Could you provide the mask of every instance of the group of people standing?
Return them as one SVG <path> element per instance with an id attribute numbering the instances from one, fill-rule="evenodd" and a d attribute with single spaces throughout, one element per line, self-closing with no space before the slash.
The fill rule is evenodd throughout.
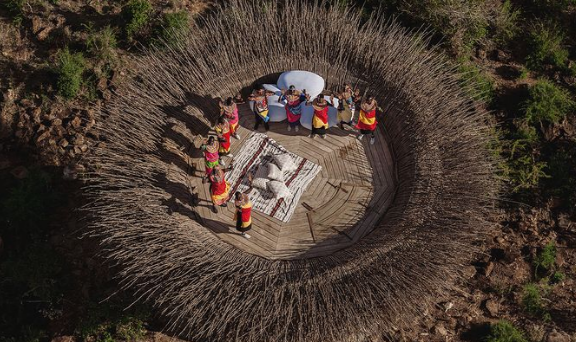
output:
<path id="1" fill-rule="evenodd" d="M 313 139 L 318 135 L 325 140 L 328 127 L 328 110 L 330 105 L 338 110 L 338 126 L 343 130 L 345 125 L 356 128 L 359 132 L 357 137 L 360 141 L 368 133 L 371 137 L 370 143 L 374 145 L 375 137 L 374 133 L 377 126 L 376 113 L 378 106 L 376 100 L 371 96 L 366 96 L 363 101 L 358 89 L 352 90 L 351 85 L 345 84 L 343 91 L 336 94 L 332 93 L 328 100 L 321 94 L 311 101 L 310 97 L 305 90 L 300 91 L 292 85 L 286 90 L 282 90 L 278 102 L 286 102 L 285 107 L 288 123 L 287 130 L 299 131 L 301 125 L 300 121 L 304 105 L 312 105 L 314 112 L 312 120 L 312 128 L 309 137 Z M 220 103 L 220 115 L 214 128 L 217 136 L 209 136 L 203 143 L 201 147 L 204 154 L 205 168 L 204 182 L 209 182 L 212 202 L 214 212 L 218 212 L 218 206 L 226 207 L 229 199 L 231 187 L 225 178 L 225 174 L 232 166 L 227 167 L 222 157 L 226 156 L 232 157 L 230 150 L 232 137 L 239 140 L 240 136 L 237 131 L 239 120 L 237 103 L 243 103 L 242 97 L 238 96 L 235 100 L 231 97 Z M 251 213 L 252 205 L 248 195 L 251 187 L 243 193 L 237 191 L 234 195 L 236 228 L 244 238 L 251 238 L 247 233 L 252 227 Z M 267 96 L 274 95 L 274 92 L 266 90 L 262 87 L 257 87 L 247 99 L 254 101 L 253 111 L 255 115 L 254 131 L 262 124 L 267 132 L 269 129 L 269 112 Z M 359 109 L 358 120 L 353 125 L 355 109 Z M 335 105 L 335 96 L 339 101 Z"/>
<path id="2" fill-rule="evenodd" d="M 314 111 L 309 138 L 319 136 L 325 140 L 329 125 L 328 120 L 328 109 L 330 105 L 338 110 L 338 126 L 343 130 L 345 125 L 356 128 L 359 132 L 357 137 L 360 141 L 366 134 L 371 136 L 370 144 L 375 144 L 375 131 L 377 126 L 376 113 L 378 105 L 374 97 L 369 95 L 365 96 L 363 101 L 359 89 L 352 90 L 350 84 L 345 84 L 343 91 L 331 94 L 328 101 L 324 95 L 320 94 L 312 101 L 305 89 L 301 91 L 297 89 L 292 85 L 286 90 L 282 90 L 278 102 L 286 102 L 285 107 L 288 124 L 287 131 L 294 129 L 298 133 L 302 111 L 302 106 L 311 104 Z M 255 119 L 254 130 L 258 130 L 261 123 L 267 132 L 269 129 L 269 109 L 267 96 L 274 95 L 274 92 L 259 87 L 252 92 L 248 99 L 254 102 L 253 110 Z M 356 109 L 359 109 L 358 120 L 354 126 L 353 122 Z M 334 101 L 338 97 L 338 104 Z"/>
<path id="3" fill-rule="evenodd" d="M 216 214 L 218 206 L 226 207 L 227 203 L 230 198 L 230 185 L 225 178 L 225 172 L 232 168 L 230 165 L 227 169 L 225 163 L 222 158 L 224 156 L 232 157 L 233 156 L 230 152 L 231 144 L 231 136 L 238 140 L 241 138 L 237 131 L 239 122 L 238 109 L 236 102 L 230 97 L 223 102 L 220 102 L 220 115 L 214 128 L 217 136 L 210 136 L 201 144 L 201 149 L 204 153 L 205 165 L 205 169 L 204 182 L 208 181 L 210 184 L 210 188 L 213 210 Z M 251 219 L 251 213 L 252 205 L 247 193 L 236 192 L 234 196 L 236 209 L 235 214 L 236 228 L 244 238 L 251 238 L 247 233 L 251 228 L 252 224 Z"/>

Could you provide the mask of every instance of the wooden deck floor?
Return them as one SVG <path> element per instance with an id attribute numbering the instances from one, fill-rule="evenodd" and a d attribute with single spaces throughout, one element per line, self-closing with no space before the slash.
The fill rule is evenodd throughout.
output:
<path id="1" fill-rule="evenodd" d="M 241 236 L 235 231 L 233 219 L 234 211 L 233 201 L 229 202 L 227 208 L 219 208 L 218 214 L 212 213 L 209 186 L 202 183 L 201 178 L 204 169 L 203 160 L 195 153 L 191 160 L 197 171 L 189 174 L 186 183 L 196 192 L 200 202 L 195 208 L 202 224 L 223 240 L 247 252 L 271 259 L 286 259 L 307 258 L 326 255 L 353 244 L 372 230 L 376 222 L 383 216 L 393 199 L 396 186 L 393 159 L 383 134 L 377 130 L 376 144 L 370 146 L 368 137 L 359 142 L 354 132 L 333 128 L 329 129 L 327 139 L 311 139 L 307 137 L 310 131 L 301 128 L 300 132 L 287 132 L 285 123 L 272 123 L 268 135 L 290 151 L 321 165 L 322 169 L 303 195 L 290 221 L 285 223 L 253 210 L 253 229 L 248 233 L 252 236 L 249 240 Z M 247 105 L 241 105 L 240 110 L 240 140 L 232 139 L 231 153 L 237 154 L 250 134 L 254 123 L 253 116 Z M 259 131 L 265 132 L 262 125 Z"/>

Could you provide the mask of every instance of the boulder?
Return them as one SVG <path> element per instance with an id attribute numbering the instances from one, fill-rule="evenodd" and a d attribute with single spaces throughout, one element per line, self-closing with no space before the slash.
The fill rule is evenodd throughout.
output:
<path id="1" fill-rule="evenodd" d="M 492 299 L 488 299 L 485 304 L 486 309 L 492 317 L 498 317 L 499 307 L 500 306 L 498 302 L 496 300 Z"/>
<path id="2" fill-rule="evenodd" d="M 296 89 L 303 90 L 305 89 L 307 94 L 308 94 L 313 98 L 320 94 L 324 90 L 325 84 L 324 79 L 320 76 L 314 73 L 306 71 L 297 70 L 293 70 L 282 73 L 279 78 L 277 84 L 279 89 L 288 89 L 290 85 L 294 85 Z"/>

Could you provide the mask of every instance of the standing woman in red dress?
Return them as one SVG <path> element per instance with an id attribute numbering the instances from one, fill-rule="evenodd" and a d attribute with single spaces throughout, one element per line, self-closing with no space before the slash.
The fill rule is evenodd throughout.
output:
<path id="1" fill-rule="evenodd" d="M 252 236 L 246 233 L 252 228 L 252 222 L 251 218 L 252 204 L 247 193 L 235 192 L 235 202 L 236 210 L 235 214 L 236 226 L 236 230 L 240 232 L 242 236 L 248 239 Z"/>
<path id="2" fill-rule="evenodd" d="M 231 134 L 230 125 L 228 121 L 226 120 L 224 116 L 220 116 L 217 125 L 215 126 L 215 130 L 217 134 L 220 145 L 219 150 L 219 164 L 224 167 L 225 165 L 221 158 L 224 156 L 234 157 L 230 152 L 231 143 L 230 140 Z"/>
<path id="3" fill-rule="evenodd" d="M 375 140 L 375 136 L 374 133 L 377 126 L 376 114 L 377 104 L 376 100 L 371 96 L 367 96 L 365 101 L 361 103 L 359 116 L 358 121 L 356 128 L 360 130 L 360 135 L 358 135 L 358 139 L 361 140 L 365 134 L 370 134 L 371 136 L 370 144 L 374 144 Z"/>
<path id="4" fill-rule="evenodd" d="M 237 104 L 233 101 L 232 97 L 228 97 L 225 102 L 220 102 L 220 109 L 221 115 L 225 117 L 228 121 L 230 125 L 231 136 L 239 140 L 241 136 L 237 132 L 239 121 L 239 117 Z"/>
<path id="5" fill-rule="evenodd" d="M 205 164 L 205 174 L 203 177 L 203 181 L 205 182 L 212 172 L 213 168 L 219 164 L 219 155 L 218 151 L 219 149 L 219 145 L 218 141 L 213 137 L 215 136 L 210 136 L 203 144 L 200 149 L 204 152 Z"/>
<path id="6" fill-rule="evenodd" d="M 312 104 L 314 112 L 312 120 L 312 128 L 311 133 L 309 137 L 313 138 L 317 135 L 324 139 L 326 138 L 326 131 L 328 128 L 328 103 L 324 98 L 322 94 L 320 94 L 314 100 Z"/>
<path id="7" fill-rule="evenodd" d="M 213 168 L 211 175 L 209 176 L 210 184 L 211 196 L 213 204 L 213 212 L 216 213 L 218 212 L 217 206 L 225 207 L 227 202 L 230 197 L 230 185 L 225 179 L 225 171 L 218 165 Z"/>

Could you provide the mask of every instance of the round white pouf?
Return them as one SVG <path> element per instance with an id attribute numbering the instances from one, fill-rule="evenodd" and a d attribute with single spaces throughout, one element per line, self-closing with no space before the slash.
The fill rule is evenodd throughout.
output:
<path id="1" fill-rule="evenodd" d="M 306 89 L 307 94 L 309 94 L 312 99 L 314 98 L 322 92 L 325 86 L 325 82 L 322 77 L 314 73 L 306 71 L 295 70 L 293 71 L 288 71 L 281 74 L 277 82 L 278 88 L 283 89 L 288 89 L 290 85 L 294 85 L 296 89 L 301 90 Z"/>
<path id="2" fill-rule="evenodd" d="M 284 103 L 279 103 L 278 100 L 281 94 L 280 90 L 276 85 L 270 84 L 263 84 L 263 88 L 269 91 L 273 91 L 276 95 L 267 96 L 269 111 L 268 115 L 270 118 L 270 122 L 280 122 L 287 119 Z M 249 104 L 252 111 L 253 111 L 254 101 L 250 101 Z"/>
<path id="3" fill-rule="evenodd" d="M 311 130 L 312 128 L 312 119 L 314 111 L 312 105 L 302 107 L 302 112 L 300 120 L 301 125 L 305 128 Z M 328 107 L 328 123 L 329 127 L 337 126 L 338 122 L 337 117 L 337 108 L 333 107 L 330 104 Z M 338 107 L 338 99 L 334 99 L 334 105 Z M 323 97 L 328 101 L 331 99 L 328 95 Z"/>

